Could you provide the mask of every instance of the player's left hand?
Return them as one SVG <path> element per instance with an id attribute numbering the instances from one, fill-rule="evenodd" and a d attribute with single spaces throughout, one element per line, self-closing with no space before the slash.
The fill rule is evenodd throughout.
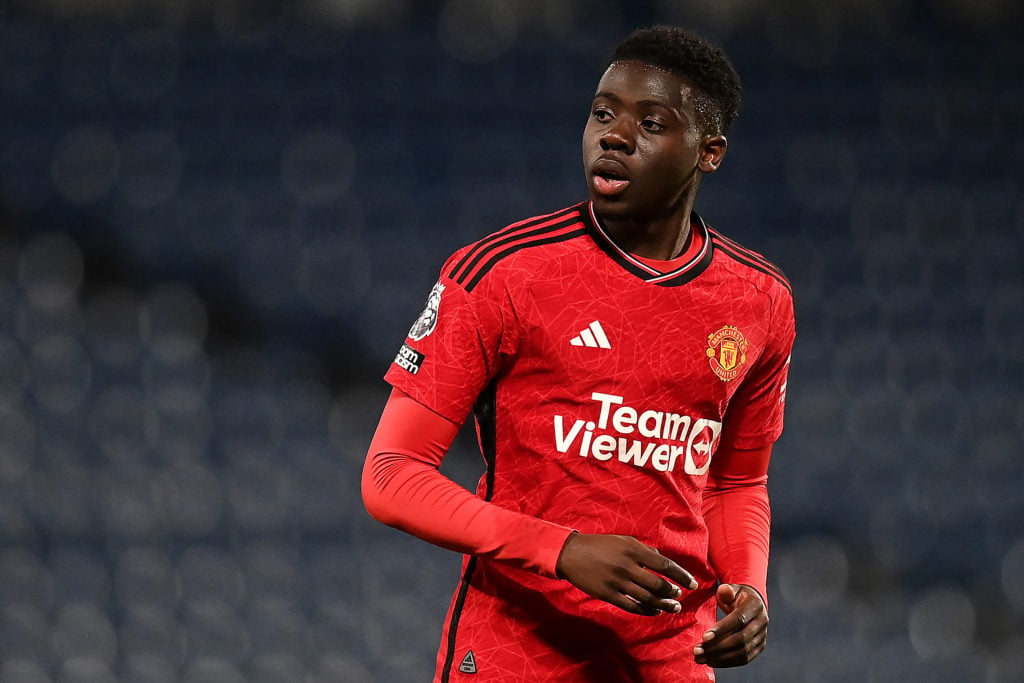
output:
<path id="1" fill-rule="evenodd" d="M 765 603 L 758 592 L 749 586 L 737 584 L 723 584 L 718 587 L 716 596 L 719 609 L 726 615 L 704 634 L 702 642 L 694 647 L 693 652 L 696 662 L 718 668 L 741 666 L 752 661 L 764 650 L 769 620 Z"/>

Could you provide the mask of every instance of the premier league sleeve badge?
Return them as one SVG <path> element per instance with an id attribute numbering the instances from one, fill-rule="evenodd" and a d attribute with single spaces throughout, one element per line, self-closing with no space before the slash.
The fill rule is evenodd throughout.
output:
<path id="1" fill-rule="evenodd" d="M 441 299 L 445 287 L 442 283 L 438 282 L 433 287 L 427 299 L 425 308 L 413 324 L 408 334 L 408 338 L 414 341 L 419 341 L 431 334 L 436 327 Z"/>

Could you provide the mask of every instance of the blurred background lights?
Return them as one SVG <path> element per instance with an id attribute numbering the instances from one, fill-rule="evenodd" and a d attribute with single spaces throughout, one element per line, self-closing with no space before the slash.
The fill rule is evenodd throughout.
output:
<path id="1" fill-rule="evenodd" d="M 32 470 L 35 441 L 35 426 L 25 414 L 9 406 L 0 405 L 0 484 L 20 484 Z"/>
<path id="2" fill-rule="evenodd" d="M 3 550 L 0 554 L 0 594 L 6 607 L 21 604 L 32 605 L 46 612 L 51 608 L 54 597 L 54 588 L 52 584 L 52 578 L 48 569 L 37 556 L 20 547 L 14 547 Z"/>
<path id="3" fill-rule="evenodd" d="M 0 682 L 5 683 L 53 683 L 51 679 L 44 668 L 37 663 L 20 658 L 12 658 L 0 663 Z"/>
<path id="4" fill-rule="evenodd" d="M 143 545 L 134 545 L 127 548 L 118 558 L 114 573 L 114 585 L 119 601 L 125 605 L 150 604 L 172 609 L 180 593 L 180 587 L 176 581 L 173 564 L 169 556 L 159 549 Z"/>
<path id="5" fill-rule="evenodd" d="M 50 660 L 52 645 L 50 641 L 49 614 L 42 609 L 25 603 L 7 605 L 0 616 L 5 639 L 3 650 L 5 663 L 19 660 L 45 666 Z"/>
<path id="6" fill-rule="evenodd" d="M 985 307 L 985 336 L 993 348 L 998 349 L 998 352 L 1018 361 L 1024 360 L 1024 350 L 1018 342 L 1021 322 L 1020 316 L 1024 311 L 1024 287 L 1019 283 L 1010 283 L 1000 287 L 988 301 Z"/>
<path id="7" fill-rule="evenodd" d="M 87 205 L 101 198 L 113 186 L 119 171 L 119 147 L 108 129 L 93 127 L 81 127 L 66 134 L 59 142 L 54 152 L 51 163 L 51 172 L 55 186 L 64 197 L 73 203 Z"/>
<path id="8" fill-rule="evenodd" d="M 975 607 L 967 594 L 959 588 L 935 588 L 920 596 L 911 607 L 909 618 L 909 635 L 915 651 L 922 657 L 928 659 L 933 658 L 948 659 L 955 658 L 973 646 L 977 616 Z"/>
<path id="9" fill-rule="evenodd" d="M 312 244 L 302 251 L 295 275 L 297 282 L 296 287 L 310 307 L 322 315 L 328 316 L 357 308 L 369 293 L 372 285 L 372 275 L 368 255 L 365 249 L 349 240 L 336 239 Z"/>
<path id="10" fill-rule="evenodd" d="M 337 200 L 347 191 L 355 166 L 355 157 L 351 146 L 343 135 L 332 131 L 324 130 L 305 134 L 292 141 L 283 152 L 281 174 L 286 187 L 299 202 L 312 204 L 321 204 Z"/>
<path id="11" fill-rule="evenodd" d="M 986 672 L 986 683 L 1013 683 L 1024 678 L 1024 635 L 1017 634 L 1010 637 L 997 648 L 990 660 Z"/>
<path id="12" fill-rule="evenodd" d="M 852 149 L 842 142 L 837 142 L 819 134 L 795 140 L 786 153 L 786 174 L 789 183 L 796 191 L 806 197 L 810 207 L 823 209 L 848 205 L 851 194 L 856 186 L 858 162 Z"/>
<path id="13" fill-rule="evenodd" d="M 146 457 L 149 445 L 157 440 L 158 417 L 145 400 L 143 393 L 134 386 L 113 387 L 102 394 L 93 408 L 93 434 L 101 450 L 110 460 L 123 463 L 141 460 Z"/>
<path id="14" fill-rule="evenodd" d="M 32 347 L 30 357 L 31 379 L 31 391 L 42 407 L 56 413 L 69 414 L 81 407 L 89 389 L 92 379 L 92 366 L 87 354 L 80 344 L 75 338 L 65 335 L 53 335 L 36 342 Z"/>
<path id="15" fill-rule="evenodd" d="M 26 384 L 28 380 L 28 368 L 23 352 L 15 340 L 0 334 L 0 402 L 6 406 L 13 407 L 19 403 Z"/>
<path id="16" fill-rule="evenodd" d="M 208 468 L 196 463 L 177 462 L 169 465 L 158 475 L 156 499 L 160 509 L 161 517 L 167 531 L 187 537 L 201 537 L 213 531 L 220 520 L 223 503 L 223 494 L 220 481 Z"/>
<path id="17" fill-rule="evenodd" d="M 52 49 L 52 40 L 46 27 L 17 23 L 5 24 L 0 29 L 0 89 L 16 94 L 33 86 L 39 77 L 43 75 Z"/>
<path id="18" fill-rule="evenodd" d="M 38 236 L 22 251 L 18 266 L 19 281 L 31 302 L 43 308 L 56 308 L 72 303 L 77 296 L 82 283 L 84 270 L 82 254 L 74 240 L 68 235 L 61 233 L 52 233 Z"/>
<path id="19" fill-rule="evenodd" d="M 199 354 L 192 356 L 184 356 L 168 359 L 158 356 L 148 357 L 142 362 L 141 373 L 142 384 L 148 398 L 158 412 L 158 420 L 177 427 L 169 433 L 161 434 L 162 438 L 186 437 L 193 431 L 185 428 L 185 424 L 191 422 L 201 427 L 209 410 L 208 402 L 212 371 L 208 359 Z M 156 441 L 156 437 L 149 440 Z"/>
<path id="20" fill-rule="evenodd" d="M 60 675 L 58 679 L 59 683 L 118 683 L 118 679 L 106 664 L 87 658 L 77 658 L 66 662 L 62 666 Z"/>
<path id="21" fill-rule="evenodd" d="M 843 546 L 832 538 L 821 536 L 811 536 L 803 539 L 798 543 L 784 551 L 778 560 L 779 586 L 783 598 L 798 609 L 809 610 L 822 608 L 839 602 L 845 595 L 849 578 L 849 561 Z"/>
<path id="22" fill-rule="evenodd" d="M 140 464 L 109 466 L 99 477 L 97 483 L 98 513 L 110 537 L 120 539 L 146 539 L 161 531 L 160 519 L 155 506 L 155 468 Z"/>
<path id="23" fill-rule="evenodd" d="M 68 604 L 57 616 L 54 631 L 54 647 L 57 654 L 65 663 L 77 660 L 89 660 L 106 665 L 113 663 L 117 651 L 116 632 L 106 615 L 94 604 L 90 602 Z"/>
<path id="24" fill-rule="evenodd" d="M 133 289 L 126 287 L 109 287 L 93 294 L 84 310 L 84 318 L 89 331 L 90 351 L 94 358 L 113 368 L 125 369 L 129 367 L 138 359 L 142 346 L 140 327 L 140 317 L 141 297 Z"/>
<path id="25" fill-rule="evenodd" d="M 245 679 L 235 663 L 222 658 L 207 655 L 194 658 L 186 668 L 181 678 L 181 683 L 245 683 Z"/>
<path id="26" fill-rule="evenodd" d="M 1019 613 L 1024 613 L 1024 538 L 1021 538 L 1008 548 L 1002 560 L 1000 569 L 1001 585 L 1003 592 L 1010 603 Z"/>
<path id="27" fill-rule="evenodd" d="M 126 100 L 135 104 L 149 103 L 168 92 L 174 86 L 177 76 L 180 56 L 175 34 L 165 29 L 146 29 L 130 33 L 114 47 L 110 68 L 110 80 L 118 94 Z"/>
<path id="28" fill-rule="evenodd" d="M 72 36 L 59 47 L 58 54 L 57 76 L 59 90 L 66 101 L 87 109 L 96 109 L 109 105 L 112 97 L 112 90 L 110 77 L 111 47 L 110 41 L 91 33 L 83 32 Z"/>
<path id="29" fill-rule="evenodd" d="M 494 59 L 506 51 L 512 44 L 518 32 L 517 17 L 507 0 L 447 0 L 440 14 L 438 29 L 438 35 L 442 45 L 455 58 L 473 63 L 484 63 Z"/>
<path id="30" fill-rule="evenodd" d="M 140 604 L 128 606 L 123 622 L 120 646 L 124 657 L 136 661 L 136 666 L 148 661 L 176 669 L 187 657 L 188 650 L 187 629 L 177 620 L 176 613 L 155 605 Z"/>
<path id="31" fill-rule="evenodd" d="M 172 663 L 157 655 L 132 655 L 125 658 L 124 675 L 132 679 L 146 683 L 173 683 L 178 680 L 177 669 Z"/>
<path id="32" fill-rule="evenodd" d="M 176 193 L 183 172 L 184 160 L 180 147 L 168 130 L 155 129 L 137 133 L 125 140 L 121 148 L 119 189 L 127 201 L 134 206 L 142 208 L 157 206 L 165 202 Z"/>
<path id="33" fill-rule="evenodd" d="M 286 521 L 289 504 L 290 478 L 287 472 L 281 470 L 265 459 L 250 456 L 238 458 L 229 466 L 226 476 L 227 489 L 226 494 L 232 513 L 242 529 L 253 532 L 264 533 L 280 531 Z"/>
<path id="34" fill-rule="evenodd" d="M 216 657 L 232 663 L 242 663 L 249 653 L 250 643 L 248 631 L 235 608 L 221 600 L 213 598 L 192 600 L 185 605 L 183 620 L 190 634 L 189 648 L 191 655 L 198 658 L 207 657 Z"/>
<path id="35" fill-rule="evenodd" d="M 142 335 L 152 350 L 161 358 L 170 361 L 189 358 L 199 353 L 206 339 L 208 327 L 207 311 L 204 303 L 191 288 L 185 285 L 163 285 L 150 292 L 146 298 L 140 316 L 140 327 Z"/>

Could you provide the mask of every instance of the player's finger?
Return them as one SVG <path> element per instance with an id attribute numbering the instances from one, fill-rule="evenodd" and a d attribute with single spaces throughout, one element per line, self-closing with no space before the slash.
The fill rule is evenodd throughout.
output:
<path id="1" fill-rule="evenodd" d="M 633 583 L 652 594 L 655 598 L 666 599 L 676 599 L 682 595 L 682 590 L 678 585 L 658 574 L 640 565 L 630 573 L 630 578 Z"/>
<path id="2" fill-rule="evenodd" d="M 746 645 L 757 644 L 766 638 L 767 629 L 755 624 L 749 624 L 737 630 L 718 630 L 716 626 L 708 632 L 700 646 L 707 651 L 714 650 L 725 651 Z M 708 634 L 713 634 L 709 639 Z"/>
<path id="3" fill-rule="evenodd" d="M 727 609 L 735 601 L 739 594 L 737 587 L 731 584 L 720 584 L 716 593 L 716 597 L 721 607 Z"/>
<path id="4" fill-rule="evenodd" d="M 662 612 L 648 603 L 642 603 L 626 594 L 622 593 L 618 593 L 605 599 L 612 604 L 628 612 L 643 616 L 654 616 Z"/>
<path id="5" fill-rule="evenodd" d="M 747 635 L 735 633 L 700 644 L 694 648 L 695 660 L 699 663 L 706 664 L 716 667 L 727 667 L 738 666 L 748 663 L 757 657 L 764 649 L 766 641 L 766 631 L 761 631 L 753 635 Z"/>
<path id="6" fill-rule="evenodd" d="M 637 558 L 642 566 L 675 582 L 680 586 L 691 590 L 697 588 L 697 582 L 691 573 L 669 558 L 659 553 L 656 549 L 645 547 L 640 557 Z"/>
<path id="7" fill-rule="evenodd" d="M 725 616 L 713 628 L 720 631 L 724 629 L 732 630 L 757 621 L 763 621 L 766 625 L 768 618 L 765 605 L 759 594 L 748 587 L 729 584 L 724 584 L 718 587 L 716 595 L 720 609 L 725 612 Z"/>
<path id="8" fill-rule="evenodd" d="M 703 635 L 703 643 L 709 643 L 715 641 L 720 641 L 734 634 L 740 634 L 747 630 L 753 632 L 760 630 L 760 626 L 754 623 L 756 614 L 749 614 L 741 610 L 737 610 L 728 614 Z"/>
<path id="9" fill-rule="evenodd" d="M 669 598 L 663 598 L 647 589 L 640 583 L 634 583 L 629 588 L 628 595 L 642 604 L 653 608 L 660 612 L 677 613 L 681 611 L 681 603 L 675 599 L 681 593 L 680 589 L 673 586 L 674 594 Z"/>

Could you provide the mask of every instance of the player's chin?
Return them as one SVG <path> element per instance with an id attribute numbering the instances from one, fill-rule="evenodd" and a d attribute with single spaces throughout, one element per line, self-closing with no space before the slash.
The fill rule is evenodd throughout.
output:
<path id="1" fill-rule="evenodd" d="M 591 199 L 595 214 L 600 218 L 613 220 L 628 218 L 633 215 L 633 211 L 628 200 L 621 195 L 609 196 L 591 192 Z"/>

